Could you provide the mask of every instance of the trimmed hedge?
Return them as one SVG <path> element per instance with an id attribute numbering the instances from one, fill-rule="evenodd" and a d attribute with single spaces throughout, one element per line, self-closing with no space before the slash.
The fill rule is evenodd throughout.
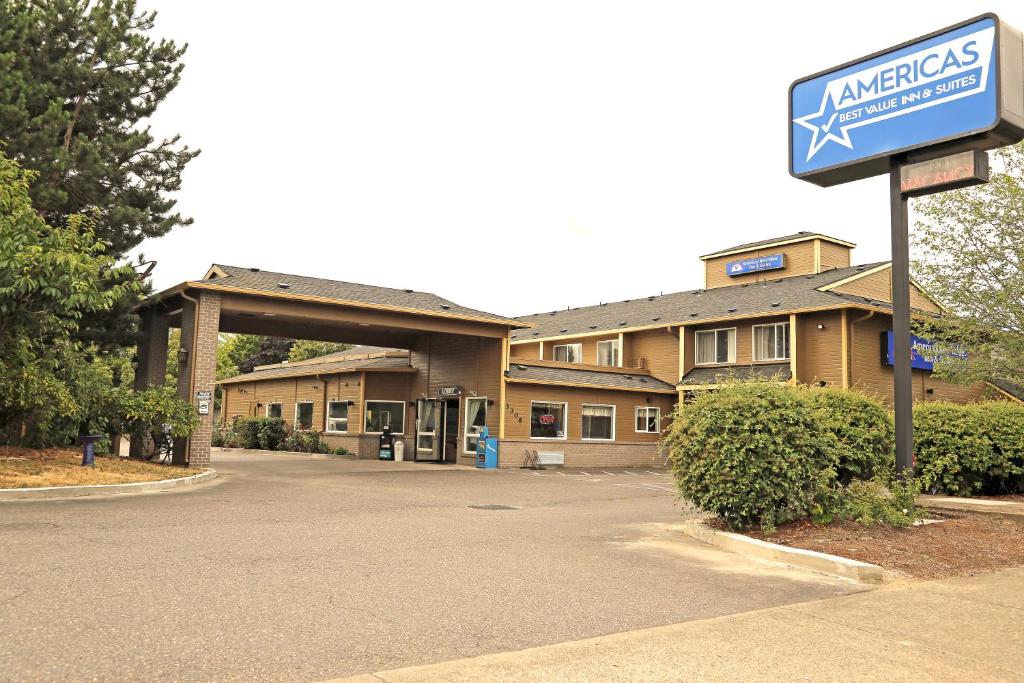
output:
<path id="1" fill-rule="evenodd" d="M 915 442 L 915 473 L 921 482 L 923 491 L 931 493 L 965 496 L 1024 492 L 1024 406 L 1008 402 L 993 401 L 966 405 L 939 402 L 917 405 L 914 410 Z"/>
<path id="2" fill-rule="evenodd" d="M 673 474 L 682 497 L 705 511 L 719 515 L 732 529 L 743 529 L 757 524 L 768 531 L 783 522 L 819 514 L 833 478 L 834 438 L 820 424 L 801 392 L 774 382 L 731 382 L 714 392 L 704 392 L 677 411 L 665 441 L 671 458 Z"/>
<path id="3" fill-rule="evenodd" d="M 834 438 L 834 462 L 839 483 L 847 485 L 856 480 L 868 480 L 878 477 L 887 481 L 892 478 L 895 468 L 895 456 L 894 452 L 895 432 L 892 414 L 882 402 L 857 391 L 832 388 L 812 388 L 804 390 L 806 399 L 816 414 L 815 421 Z"/>

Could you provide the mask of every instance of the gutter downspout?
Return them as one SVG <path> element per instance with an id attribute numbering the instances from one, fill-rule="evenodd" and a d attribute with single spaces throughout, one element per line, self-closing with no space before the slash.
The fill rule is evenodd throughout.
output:
<path id="1" fill-rule="evenodd" d="M 862 317 L 850 321 L 850 342 L 847 349 L 847 356 L 844 360 L 846 361 L 848 369 L 849 386 L 852 387 L 854 383 L 852 359 L 850 358 L 851 348 L 852 350 L 855 329 L 854 329 L 857 324 L 865 321 L 874 317 L 876 311 L 870 311 Z"/>
<path id="2" fill-rule="evenodd" d="M 197 345 L 200 308 L 200 301 L 188 295 L 183 288 L 181 296 L 185 299 L 194 303 L 194 315 L 191 348 L 189 352 L 189 387 L 187 400 L 191 404 L 194 390 L 195 356 Z M 188 463 L 190 453 L 191 441 L 191 436 L 186 438 L 185 451 L 185 462 Z"/>

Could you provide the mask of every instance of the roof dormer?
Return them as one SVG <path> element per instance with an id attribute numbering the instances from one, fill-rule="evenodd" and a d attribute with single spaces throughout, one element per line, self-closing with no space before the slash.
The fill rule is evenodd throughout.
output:
<path id="1" fill-rule="evenodd" d="M 739 245 L 701 256 L 704 266 L 704 288 L 708 289 L 763 280 L 794 276 L 816 274 L 830 269 L 850 267 L 851 261 L 850 252 L 857 245 L 819 233 L 803 231 L 792 235 Z"/>

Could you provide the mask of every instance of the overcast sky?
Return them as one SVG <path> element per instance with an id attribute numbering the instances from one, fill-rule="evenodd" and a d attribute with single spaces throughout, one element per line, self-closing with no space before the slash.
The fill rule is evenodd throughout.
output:
<path id="1" fill-rule="evenodd" d="M 141 246 L 147 257 L 158 259 L 157 289 L 202 276 L 212 262 L 433 292 L 470 307 L 510 316 L 694 288 L 701 285 L 701 254 L 731 245 L 807 229 L 857 242 L 857 263 L 889 258 L 887 180 L 879 177 L 825 190 L 792 178 L 787 173 L 787 89 L 792 80 L 987 11 L 996 11 L 1010 24 L 1024 28 L 1024 5 L 1019 0 L 820 3 L 560 2 L 443 2 L 211 2 L 207 0 L 140 0 L 139 5 L 159 10 L 156 33 L 189 44 L 182 83 L 162 106 L 152 125 L 159 134 L 181 133 L 183 141 L 204 151 L 186 170 L 178 208 L 196 222 Z"/>

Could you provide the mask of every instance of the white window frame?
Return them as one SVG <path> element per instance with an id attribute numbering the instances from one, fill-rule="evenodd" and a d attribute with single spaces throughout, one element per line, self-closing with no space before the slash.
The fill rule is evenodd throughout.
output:
<path id="1" fill-rule="evenodd" d="M 634 416 L 634 425 L 635 433 L 657 434 L 661 434 L 661 412 L 660 407 L 654 406 L 636 406 Z M 650 411 L 654 411 L 656 415 L 656 431 L 647 430 L 648 419 L 648 415 Z M 635 428 L 639 419 L 641 411 L 645 412 L 644 423 L 645 429 L 641 430 Z"/>
<path id="2" fill-rule="evenodd" d="M 488 408 L 487 397 L 472 396 L 474 397 L 467 397 L 465 401 L 464 430 L 463 439 L 464 453 L 469 454 L 476 454 L 476 449 L 469 450 L 469 437 L 478 435 L 476 434 L 470 434 L 470 430 L 471 426 L 469 422 L 469 405 L 470 401 L 483 401 L 484 421 L 486 426 Z"/>
<path id="3" fill-rule="evenodd" d="M 615 338 L 616 339 L 601 340 L 597 342 L 597 350 L 596 363 L 598 366 L 609 367 L 619 367 L 621 358 L 621 349 L 619 343 L 619 339 Z M 602 345 L 610 345 L 613 347 L 612 362 L 606 364 L 601 362 L 602 356 Z"/>
<path id="4" fill-rule="evenodd" d="M 280 406 L 281 410 L 281 416 L 283 419 L 283 403 L 280 401 L 268 402 L 270 403 L 265 404 L 265 413 L 264 417 L 270 418 L 270 406 L 275 405 Z"/>
<path id="5" fill-rule="evenodd" d="M 324 427 L 324 432 L 330 434 L 348 434 L 348 429 L 347 428 L 349 423 L 348 410 L 348 400 L 330 400 L 326 402 L 324 418 L 325 418 Z M 346 405 L 345 429 L 344 431 L 332 430 L 328 428 L 331 420 L 330 413 L 330 409 L 331 405 L 336 403 Z M 341 419 L 339 418 L 332 418 L 334 419 Z"/>
<path id="6" fill-rule="evenodd" d="M 790 344 L 785 343 L 785 355 L 780 357 L 768 358 L 758 358 L 758 328 L 784 328 L 788 330 L 787 335 L 792 335 L 794 331 L 789 329 L 791 324 L 786 321 L 778 323 L 763 323 L 760 325 L 751 325 L 751 359 L 755 362 L 776 362 L 790 359 Z M 774 334 L 778 335 L 778 331 Z"/>
<path id="7" fill-rule="evenodd" d="M 293 429 L 296 431 L 311 431 L 313 428 L 315 412 L 315 405 L 314 401 L 296 401 L 295 406 L 295 410 L 293 422 Z M 301 429 L 298 422 L 299 414 L 298 406 L 307 404 L 311 405 L 310 425 L 308 429 Z"/>
<path id="8" fill-rule="evenodd" d="M 553 401 L 535 400 L 531 402 L 530 424 L 531 428 L 531 434 L 529 438 L 532 440 L 551 441 L 566 441 L 568 438 L 568 427 L 569 419 L 568 402 L 560 401 Z M 533 406 L 536 404 L 555 405 L 559 405 L 563 406 L 563 437 L 536 437 L 532 435 L 532 420 Z"/>
<path id="9" fill-rule="evenodd" d="M 598 404 L 586 403 L 581 405 L 581 411 L 580 415 L 581 421 L 581 440 L 585 441 L 600 442 L 614 442 L 616 438 L 616 426 L 617 410 L 615 405 L 609 404 Z M 601 438 L 587 437 L 583 436 L 583 409 L 588 407 L 597 408 L 612 408 L 611 423 L 611 438 Z"/>
<path id="10" fill-rule="evenodd" d="M 373 399 L 369 400 L 364 400 L 363 407 L 363 415 L 362 417 L 364 434 L 382 434 L 382 431 L 368 431 L 366 422 L 369 415 L 368 405 L 371 403 L 392 403 L 401 404 L 402 408 L 402 431 L 398 432 L 392 432 L 393 435 L 404 435 L 404 429 L 407 417 L 405 401 L 386 399 Z"/>
<path id="11" fill-rule="evenodd" d="M 583 362 L 582 343 L 571 343 L 569 344 L 563 344 L 553 345 L 552 350 L 552 360 L 559 362 L 563 362 L 575 364 L 580 364 Z M 564 361 L 557 361 L 557 350 L 560 348 L 572 348 L 577 359 L 572 361 L 568 360 Z"/>
<path id="12" fill-rule="evenodd" d="M 729 328 L 718 328 L 695 331 L 694 340 L 695 349 L 694 354 L 695 365 L 703 366 L 736 364 L 736 349 L 737 327 L 731 327 Z M 732 331 L 731 340 L 729 346 L 729 359 L 723 363 L 717 360 L 709 362 L 700 362 L 699 357 L 700 344 L 698 340 L 699 335 L 709 333 L 729 332 Z M 717 338 L 715 348 L 717 349 Z"/>

